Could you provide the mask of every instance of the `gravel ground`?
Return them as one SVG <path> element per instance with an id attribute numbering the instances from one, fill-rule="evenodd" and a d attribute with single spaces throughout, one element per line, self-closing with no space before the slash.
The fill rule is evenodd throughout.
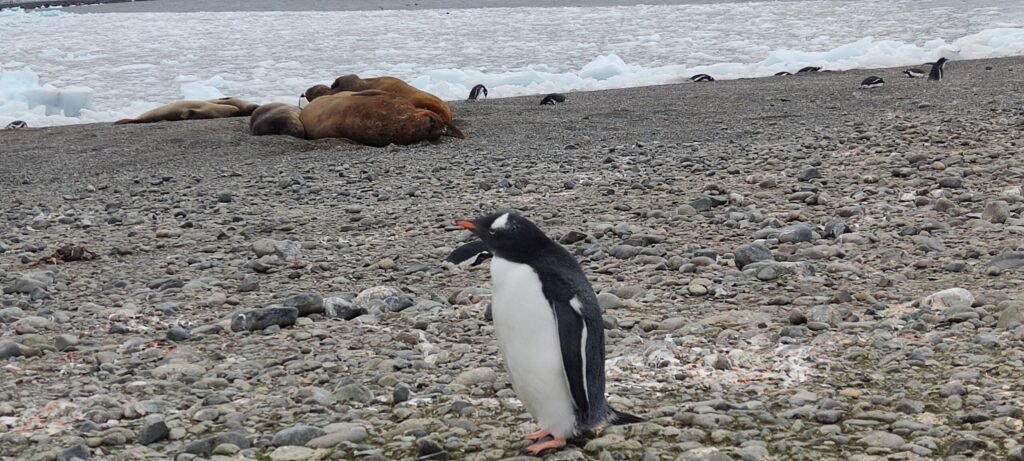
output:
<path id="1" fill-rule="evenodd" d="M 547 460 L 864 460 L 957 459 L 1020 460 L 1024 412 L 1024 326 L 1023 112 L 1024 58 L 952 62 L 942 83 L 901 78 L 896 68 L 569 94 L 567 103 L 542 107 L 531 97 L 453 103 L 465 140 L 375 150 L 334 140 L 312 142 L 282 137 L 250 137 L 245 119 L 130 125 L 87 125 L 0 132 L 0 300 L 0 456 L 4 459 L 252 459 L 265 460 L 354 459 L 494 460 L 518 456 L 533 423 L 510 389 L 487 317 L 489 266 L 446 267 L 441 260 L 468 236 L 452 223 L 506 206 L 518 209 L 568 246 L 591 276 L 605 310 L 610 401 L 619 409 L 648 417 L 650 422 L 588 434 Z M 66 245 L 88 248 L 96 259 L 50 263 L 40 261 Z M 862 77 L 885 76 L 887 87 L 857 90 Z"/>

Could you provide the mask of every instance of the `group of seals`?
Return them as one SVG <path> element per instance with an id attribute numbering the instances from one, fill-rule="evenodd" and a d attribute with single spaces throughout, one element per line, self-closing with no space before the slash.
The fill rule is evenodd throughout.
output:
<path id="1" fill-rule="evenodd" d="M 307 139 L 344 138 L 366 145 L 381 147 L 391 144 L 407 145 L 425 141 L 437 142 L 442 135 L 464 139 L 464 135 L 453 123 L 453 113 L 448 104 L 431 94 L 420 90 L 395 77 L 380 77 L 363 79 L 353 74 L 338 77 L 331 86 L 315 85 L 300 95 L 310 103 L 304 108 L 281 103 L 269 104 L 254 113 L 250 119 L 250 131 L 255 135 L 287 135 Z"/>
<path id="2" fill-rule="evenodd" d="M 442 136 L 464 138 L 464 134 L 453 124 L 453 113 L 449 105 L 435 95 L 419 90 L 398 78 L 387 76 L 364 79 L 352 74 L 338 77 L 331 86 L 315 85 L 302 94 L 310 103 L 304 108 L 282 103 L 260 105 L 237 98 L 228 97 L 211 100 L 183 100 L 157 107 L 136 117 L 118 120 L 114 124 L 127 124 L 250 116 L 250 132 L 254 135 L 287 135 L 304 139 L 343 138 L 371 146 L 382 147 L 391 144 L 409 145 L 426 140 L 434 143 Z"/>
<path id="3" fill-rule="evenodd" d="M 199 100 L 184 100 L 164 105 L 146 112 L 136 117 L 118 120 L 113 124 L 124 124 L 151 123 L 163 121 L 177 121 L 195 119 L 207 119 L 246 116 L 250 115 L 260 106 L 254 103 L 233 97 L 226 97 L 217 99 L 203 101 Z"/>

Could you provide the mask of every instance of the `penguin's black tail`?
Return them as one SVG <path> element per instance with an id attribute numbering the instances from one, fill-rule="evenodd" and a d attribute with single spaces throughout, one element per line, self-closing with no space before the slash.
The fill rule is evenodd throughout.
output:
<path id="1" fill-rule="evenodd" d="M 647 420 L 641 417 L 630 414 L 613 409 L 612 410 L 612 417 L 610 421 L 610 425 L 623 425 L 643 422 Z"/>

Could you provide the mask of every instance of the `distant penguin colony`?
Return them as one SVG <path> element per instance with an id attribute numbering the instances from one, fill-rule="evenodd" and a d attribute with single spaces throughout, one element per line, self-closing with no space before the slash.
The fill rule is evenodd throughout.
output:
<path id="1" fill-rule="evenodd" d="M 493 256 L 490 268 L 493 289 L 491 311 L 499 348 L 516 395 L 541 427 L 524 437 L 533 443 L 525 449 L 536 456 L 546 450 L 564 447 L 567 439 L 588 431 L 606 426 L 643 422 L 642 418 L 613 409 L 606 399 L 605 350 L 602 314 L 596 294 L 577 260 L 564 248 L 552 240 L 532 222 L 513 212 L 498 212 L 473 220 L 460 220 L 455 223 L 477 236 Z"/>
<path id="2" fill-rule="evenodd" d="M 481 92 L 485 98 L 488 96 L 488 91 L 486 87 L 482 84 L 477 84 L 472 88 L 468 97 L 468 100 L 477 100 Z"/>
<path id="3" fill-rule="evenodd" d="M 903 73 L 909 78 L 921 78 L 927 75 L 924 71 L 918 68 L 912 68 L 904 71 Z"/>
<path id="4" fill-rule="evenodd" d="M 928 77 L 928 80 L 933 81 L 939 81 L 943 79 L 944 73 L 944 64 L 949 60 L 943 56 L 935 62 L 932 66 L 931 70 Z"/>
<path id="5" fill-rule="evenodd" d="M 689 79 L 695 82 L 710 82 L 715 81 L 715 79 L 709 75 L 707 74 L 698 74 L 693 76 Z"/>
<path id="6" fill-rule="evenodd" d="M 552 93 L 547 95 L 541 100 L 540 105 L 555 105 L 556 103 L 560 103 L 565 102 L 566 98 L 565 94 L 557 93 Z"/>
<path id="7" fill-rule="evenodd" d="M 861 88 L 867 89 L 879 87 L 883 86 L 885 82 L 882 78 L 875 76 L 871 76 L 864 79 L 861 83 Z"/>
<path id="8" fill-rule="evenodd" d="M 24 121 L 19 120 L 15 120 L 6 125 L 5 129 L 10 130 L 20 129 L 25 128 L 29 125 Z"/>

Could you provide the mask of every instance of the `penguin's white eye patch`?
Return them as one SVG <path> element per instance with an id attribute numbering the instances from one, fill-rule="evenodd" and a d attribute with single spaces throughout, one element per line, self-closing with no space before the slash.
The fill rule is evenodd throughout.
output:
<path id="1" fill-rule="evenodd" d="M 494 220 L 490 228 L 490 233 L 494 234 L 496 231 L 506 229 L 508 226 L 509 214 L 505 213 Z"/>

